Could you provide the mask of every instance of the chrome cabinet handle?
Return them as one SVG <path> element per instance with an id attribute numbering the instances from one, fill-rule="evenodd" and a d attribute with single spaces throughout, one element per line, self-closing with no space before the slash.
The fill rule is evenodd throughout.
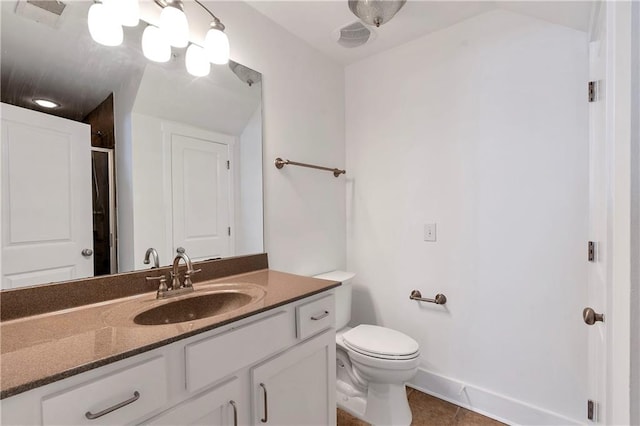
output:
<path id="1" fill-rule="evenodd" d="M 264 416 L 261 420 L 262 423 L 267 423 L 268 421 L 268 397 L 266 385 L 264 383 L 260 383 L 259 386 L 262 387 L 263 391 L 264 399 Z"/>
<path id="2" fill-rule="evenodd" d="M 315 321 L 320 320 L 328 316 L 330 312 L 325 310 L 324 313 L 316 316 L 312 316 L 310 319 Z"/>
<path id="3" fill-rule="evenodd" d="M 585 323 L 589 325 L 594 325 L 595 323 L 596 322 L 601 321 L 599 322 L 604 322 L 604 316 L 605 315 L 596 313 L 592 308 L 588 307 L 583 310 L 583 318 Z"/>
<path id="4" fill-rule="evenodd" d="M 235 401 L 231 400 L 230 399 L 229 404 L 231 404 L 233 408 L 233 424 L 234 426 L 238 426 L 238 418 L 237 407 Z"/>
<path id="5" fill-rule="evenodd" d="M 88 257 L 92 256 L 93 252 L 93 250 L 88 248 L 86 248 L 82 250 L 81 253 L 84 257 Z"/>
<path id="6" fill-rule="evenodd" d="M 99 412 L 94 414 L 89 411 L 86 412 L 85 415 L 87 419 L 92 420 L 96 419 L 112 412 L 132 403 L 136 401 L 140 398 L 140 394 L 138 391 L 134 391 L 133 397 L 110 407 Z"/>

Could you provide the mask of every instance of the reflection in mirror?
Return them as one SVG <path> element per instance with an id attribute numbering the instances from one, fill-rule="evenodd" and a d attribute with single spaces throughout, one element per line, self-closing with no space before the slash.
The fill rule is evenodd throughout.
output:
<path id="1" fill-rule="evenodd" d="M 261 74 L 231 60 L 228 65 L 212 65 L 210 75 L 196 79 L 185 71 L 185 49 L 173 49 L 170 62 L 159 64 L 145 59 L 140 48 L 144 23 L 125 30 L 123 46 L 105 47 L 92 41 L 85 21 L 92 1 L 34 2 L 22 0 L 1 2 L 2 96 L 2 211 L 0 271 L 3 289 L 148 268 L 143 262 L 148 248 L 156 249 L 161 265 L 170 264 L 177 250 L 183 247 L 193 260 L 199 260 L 263 252 L 262 187 L 262 131 Z M 55 102 L 53 109 L 38 106 L 36 98 Z"/>

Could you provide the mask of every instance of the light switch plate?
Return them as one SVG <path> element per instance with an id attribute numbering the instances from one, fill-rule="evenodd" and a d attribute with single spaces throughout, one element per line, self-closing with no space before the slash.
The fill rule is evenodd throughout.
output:
<path id="1" fill-rule="evenodd" d="M 436 223 L 426 224 L 424 226 L 424 241 L 433 242 L 437 241 L 436 240 L 436 226 Z"/>

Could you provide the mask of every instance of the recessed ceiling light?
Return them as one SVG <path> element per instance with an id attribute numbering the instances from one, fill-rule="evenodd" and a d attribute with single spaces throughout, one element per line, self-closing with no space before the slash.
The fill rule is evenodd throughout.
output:
<path id="1" fill-rule="evenodd" d="M 57 103 L 50 100 L 42 99 L 33 99 L 34 102 L 38 105 L 42 107 L 51 109 L 52 108 L 56 108 L 61 106 Z"/>

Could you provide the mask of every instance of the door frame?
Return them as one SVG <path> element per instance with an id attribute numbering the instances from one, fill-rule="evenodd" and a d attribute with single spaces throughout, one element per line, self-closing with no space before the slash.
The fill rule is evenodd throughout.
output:
<path id="1" fill-rule="evenodd" d="M 109 205 L 110 213 L 109 217 L 110 237 L 110 273 L 114 274 L 118 272 L 117 266 L 117 244 L 116 209 L 115 177 L 115 154 L 114 149 L 97 147 L 92 146 L 91 151 L 101 152 L 107 154 L 108 164 L 109 198 Z"/>
<path id="2" fill-rule="evenodd" d="M 237 143 L 237 137 L 175 122 L 165 120 L 161 120 L 163 174 L 163 180 L 162 184 L 163 190 L 163 208 L 165 215 L 165 248 L 171 259 L 175 254 L 173 248 L 174 244 L 173 237 L 173 215 L 172 172 L 172 157 L 171 153 L 172 147 L 171 143 L 172 135 L 180 135 L 193 138 L 213 141 L 217 143 L 227 145 L 228 157 L 231 164 L 234 164 L 234 147 Z M 231 173 L 228 180 L 229 190 L 228 202 L 229 210 L 229 225 L 233 231 L 229 241 L 229 248 L 231 253 L 235 253 L 235 239 L 234 237 L 236 229 L 235 224 L 235 189 L 233 176 Z"/>
<path id="3" fill-rule="evenodd" d="M 631 101 L 632 75 L 631 68 L 632 46 L 632 2 L 601 2 L 594 6 L 593 14 L 603 13 L 603 21 L 607 28 L 605 42 L 607 47 L 605 92 L 606 128 L 606 147 L 611 158 L 608 176 L 609 180 L 607 231 L 609 264 L 606 279 L 606 295 L 605 324 L 607 328 L 606 347 L 606 378 L 605 393 L 606 405 L 599 421 L 606 424 L 629 424 L 631 408 L 630 392 L 631 338 L 631 195 Z"/>
<path id="4" fill-rule="evenodd" d="M 632 6 L 632 55 L 631 69 L 636 71 L 631 77 L 632 93 L 635 93 L 635 98 L 631 102 L 632 131 L 631 136 L 631 176 L 632 180 L 631 189 L 631 200 L 632 204 L 631 211 L 631 269 L 631 318 L 632 322 L 631 327 L 631 413 L 630 424 L 640 424 L 640 3 L 634 2 Z"/>

